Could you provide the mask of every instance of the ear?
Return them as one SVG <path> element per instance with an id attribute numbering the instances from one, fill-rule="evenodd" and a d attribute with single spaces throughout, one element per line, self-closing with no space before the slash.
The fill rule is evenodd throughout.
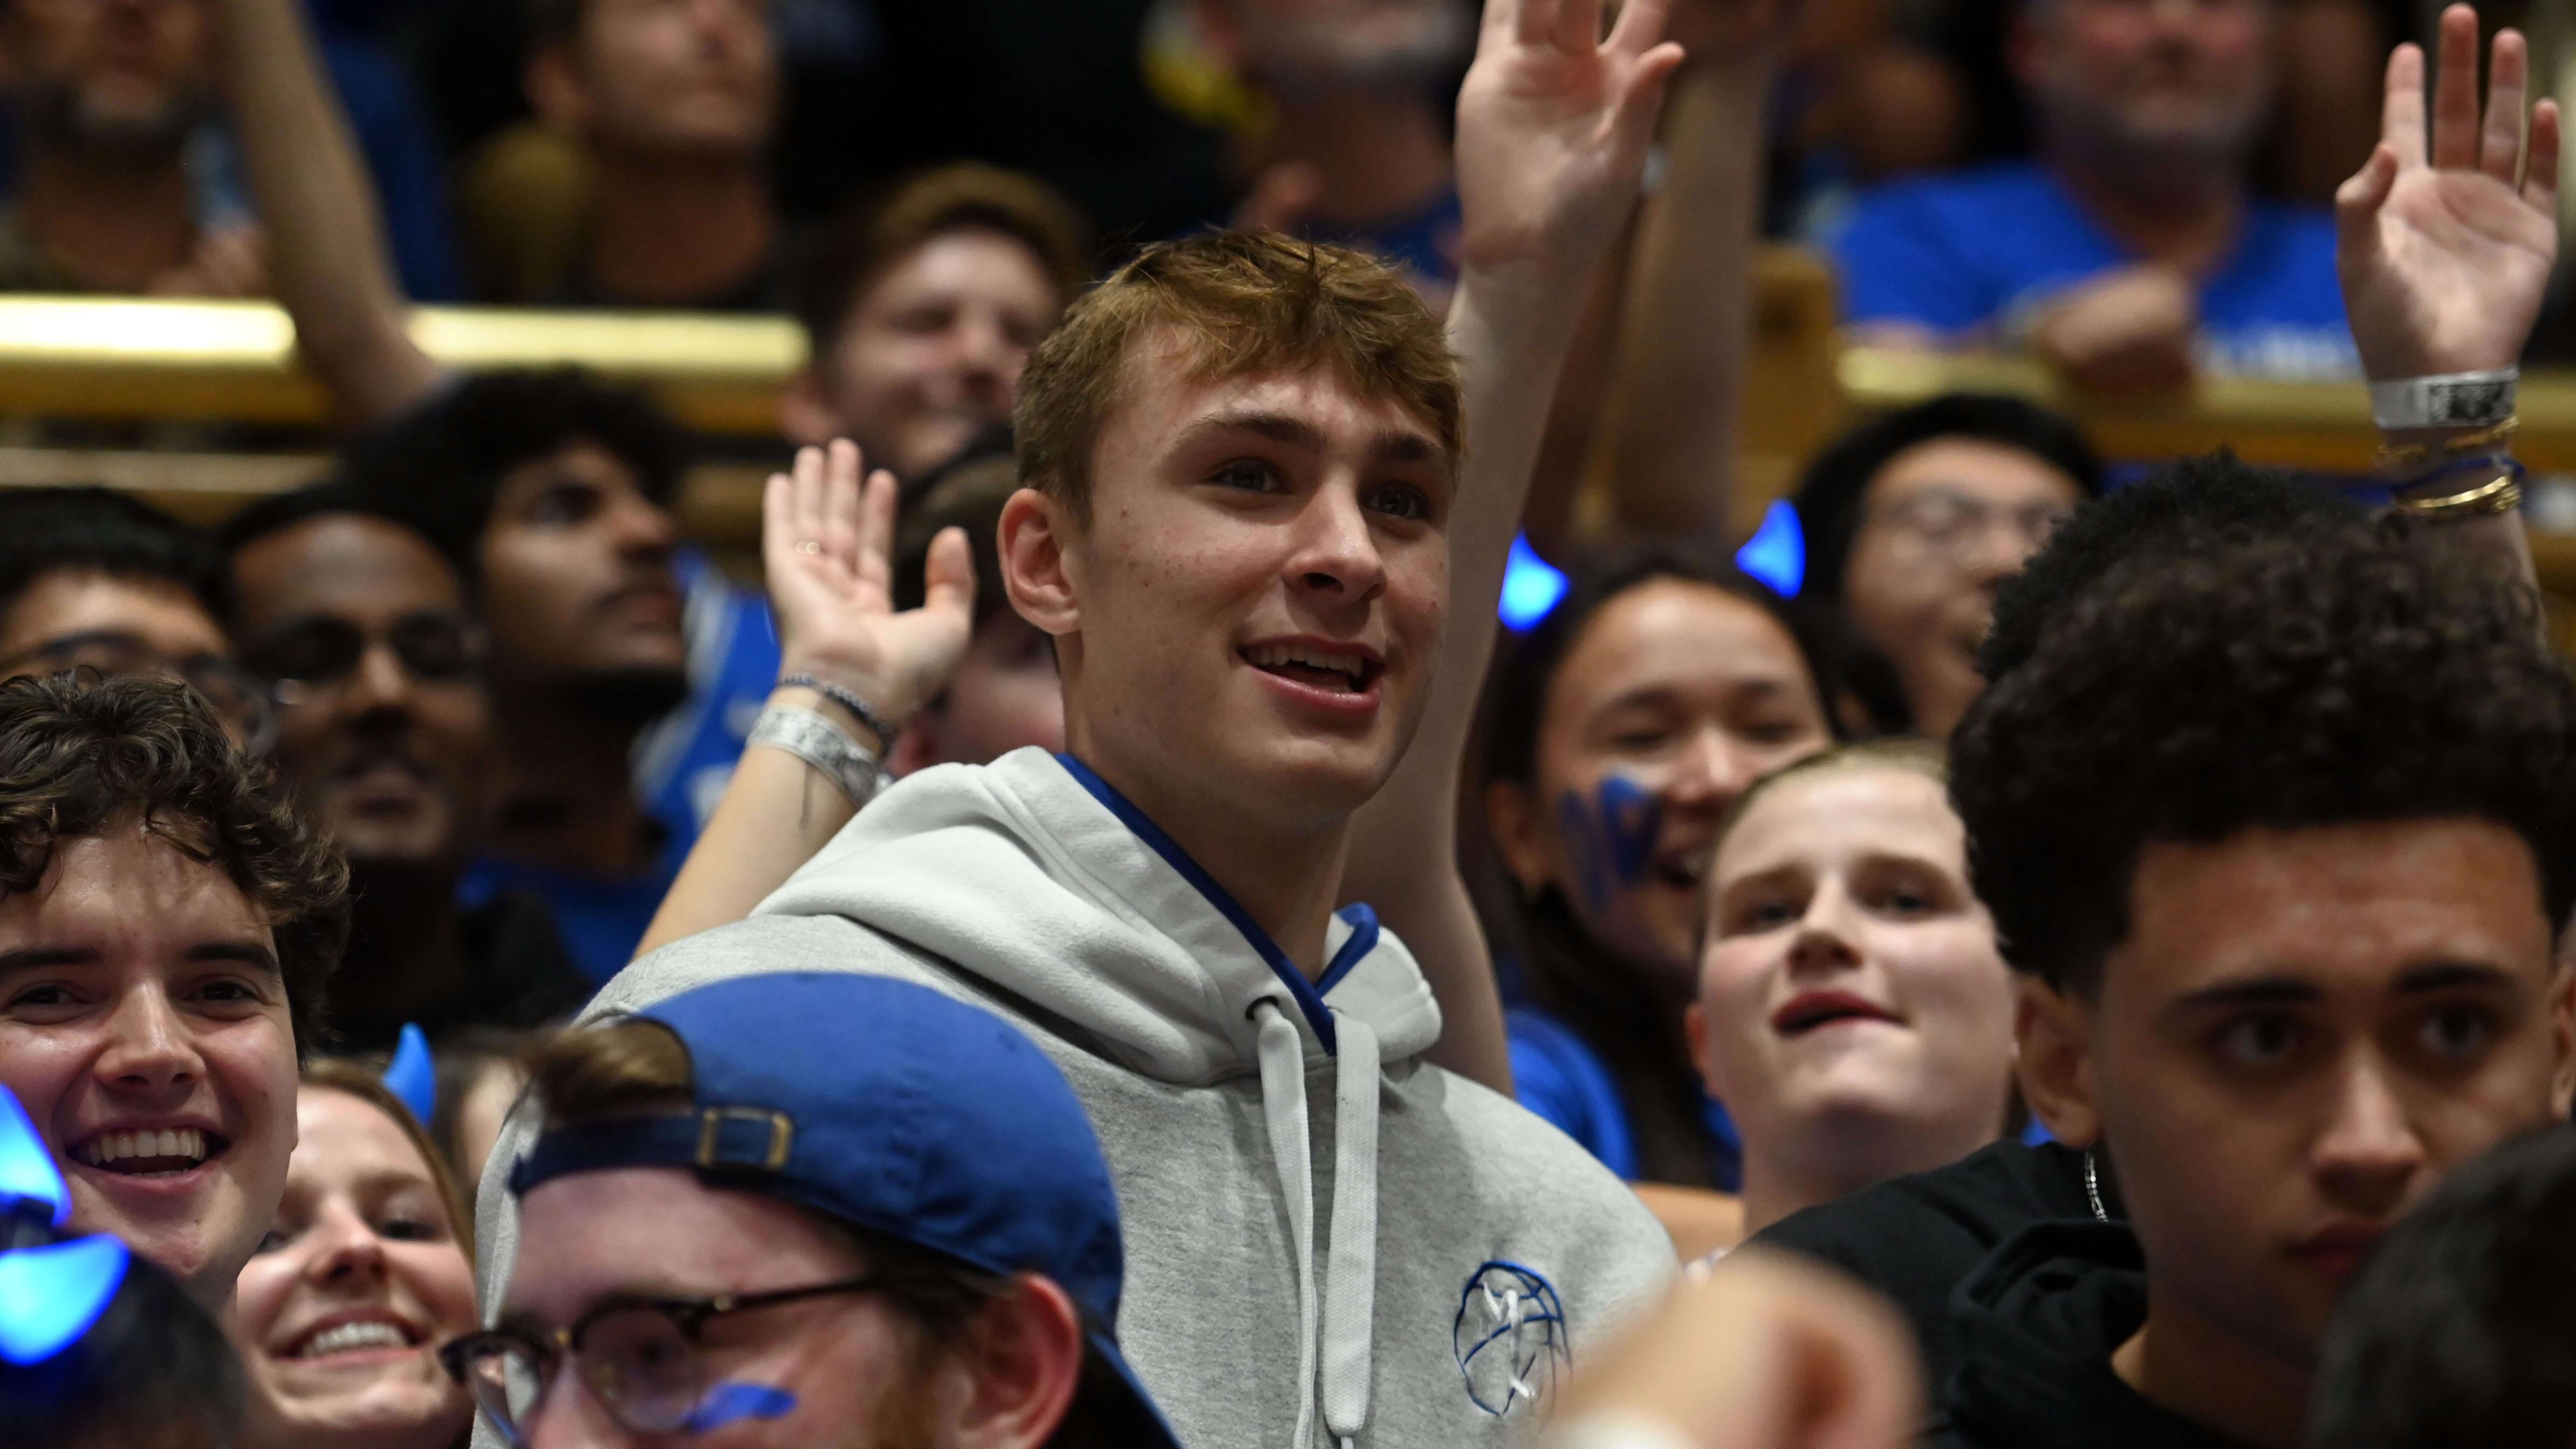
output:
<path id="1" fill-rule="evenodd" d="M 2029 975 L 2015 974 L 2017 1069 L 2025 1103 L 2058 1141 L 2075 1149 L 2094 1146 L 2101 1136 L 2090 1051 L 2090 1012 L 2082 1002 Z"/>
<path id="2" fill-rule="evenodd" d="M 790 441 L 800 446 L 825 446 L 834 438 L 844 434 L 827 399 L 823 375 L 823 358 L 813 357 L 791 377 L 781 396 L 780 417 L 782 430 Z"/>
<path id="3" fill-rule="evenodd" d="M 567 135 L 580 135 L 587 129 L 590 117 L 587 89 L 582 82 L 568 42 L 556 41 L 540 44 L 528 55 L 523 72 L 523 84 L 533 112 L 548 129 Z"/>
<path id="4" fill-rule="evenodd" d="M 919 709 L 898 735 L 893 750 L 886 763 L 888 771 L 898 778 L 903 778 L 942 761 L 938 737 L 944 711 L 938 702 Z"/>
<path id="5" fill-rule="evenodd" d="M 1026 1274 L 976 1316 L 962 1350 L 972 1381 L 953 1440 L 962 1449 L 1034 1449 L 1048 1443 L 1069 1413 L 1080 1381 L 1086 1344 L 1078 1312 L 1066 1292 L 1050 1279 Z"/>
<path id="6" fill-rule="evenodd" d="M 1077 530 L 1068 510 L 1057 498 L 1033 488 L 1022 488 L 1007 500 L 999 522 L 997 540 L 1002 583 L 1015 610 L 1037 628 L 1059 640 L 1078 633 L 1081 626 L 1080 583 Z"/>
<path id="7" fill-rule="evenodd" d="M 1486 787 L 1487 828 L 1499 859 L 1525 899 L 1537 897 L 1551 874 L 1548 849 L 1533 786 L 1511 781 L 1492 781 Z"/>
<path id="8" fill-rule="evenodd" d="M 1711 1097 L 1717 1097 L 1716 1084 L 1707 1066 L 1705 1013 L 1699 1002 L 1695 999 L 1686 1007 L 1684 1025 L 1690 1058 L 1702 1080 L 1703 1086 Z"/>

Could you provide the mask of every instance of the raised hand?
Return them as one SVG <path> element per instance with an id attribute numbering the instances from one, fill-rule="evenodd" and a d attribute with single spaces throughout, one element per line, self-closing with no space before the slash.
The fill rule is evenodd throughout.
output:
<path id="1" fill-rule="evenodd" d="M 1455 157 L 1463 216 L 1462 262 L 1468 269 L 1534 268 L 1551 277 L 1581 274 L 1597 262 L 1635 201 L 1665 83 L 1684 56 L 1679 46 L 1660 41 L 1672 0 L 1628 0 L 1606 40 L 1601 38 L 1602 0 L 1487 0 L 1476 56 L 1460 92 Z"/>
<path id="2" fill-rule="evenodd" d="M 763 493 L 762 551 L 782 648 L 782 676 L 804 673 L 852 689 L 890 723 L 903 720 L 945 688 L 970 639 L 975 582 L 970 546 L 962 529 L 948 528 L 933 541 L 927 563 L 923 606 L 898 613 L 891 598 L 896 479 L 882 469 L 862 480 L 861 453 L 848 440 L 835 440 L 828 448 L 800 448 L 791 474 L 772 474 Z"/>
<path id="3" fill-rule="evenodd" d="M 2382 140 L 2364 166 L 2337 193 L 2338 267 L 2355 342 L 2366 371 L 2375 380 L 2512 366 L 2537 317 L 2557 253 L 2556 212 L 2561 119 L 2557 103 L 2543 98 L 2530 112 L 2527 145 L 2523 130 L 2529 66 L 2526 42 L 2516 30 L 2501 30 L 2493 41 L 2487 104 L 2481 121 L 2477 91 L 2477 18 L 2471 6 L 2455 3 L 2440 16 L 2437 71 L 2429 123 L 2423 89 L 2424 55 L 2412 43 L 2396 47 L 2387 69 Z"/>

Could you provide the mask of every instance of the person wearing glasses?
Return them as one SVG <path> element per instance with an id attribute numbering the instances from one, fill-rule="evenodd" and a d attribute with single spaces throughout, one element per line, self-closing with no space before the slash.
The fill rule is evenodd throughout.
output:
<path id="1" fill-rule="evenodd" d="M 371 509 L 346 485 L 328 483 L 266 501 L 239 515 L 224 535 L 230 618 L 246 666 L 274 687 L 277 702 L 276 759 L 306 815 L 348 858 L 357 895 L 346 967 L 334 984 L 332 1028 L 340 1045 L 353 1050 L 390 1049 L 405 1022 L 417 1023 L 435 1041 L 475 1027 L 530 1028 L 577 1010 L 589 986 L 562 946 L 545 901 L 531 892 L 502 891 L 472 908 L 459 907 L 458 885 L 484 839 L 493 746 L 485 669 L 486 641 L 456 569 L 419 530 Z"/>
<path id="2" fill-rule="evenodd" d="M 1845 682 L 1865 714 L 1868 732 L 1920 734 L 1943 740 L 1983 686 L 1972 658 L 1987 629 L 1995 588 L 2021 566 L 2079 501 L 2102 491 L 2102 464 L 2073 424 L 2058 414 L 2017 399 L 1954 393 L 1877 420 L 1843 437 L 1810 465 L 1794 498 L 1806 548 L 1801 595 L 1846 624 Z"/>
<path id="3" fill-rule="evenodd" d="M 543 1130 L 508 1180 L 520 1209 L 517 1257 L 493 1329 L 454 1340 L 441 1353 L 499 1444 L 612 1446 L 708 1435 L 733 1449 L 939 1444 L 1178 1449 L 1172 1430 L 1122 1354 L 1116 1333 L 1124 1270 L 1117 1195 L 1082 1102 L 1036 1044 L 993 1014 L 920 984 L 831 971 L 743 976 L 680 993 L 630 1016 L 556 1035 L 530 1061 Z"/>
<path id="4" fill-rule="evenodd" d="M 88 669 L 104 676 L 147 674 L 184 680 L 205 697 L 236 742 L 257 755 L 273 743 L 274 706 L 265 684 L 235 664 L 218 616 L 215 557 L 201 534 L 140 500 L 103 487 L 15 489 L 0 493 L 0 678 Z"/>

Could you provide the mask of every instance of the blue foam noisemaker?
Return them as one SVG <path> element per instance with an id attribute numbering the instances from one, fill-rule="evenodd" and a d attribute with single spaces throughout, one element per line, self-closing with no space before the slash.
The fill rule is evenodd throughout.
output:
<path id="1" fill-rule="evenodd" d="M 115 1297 L 131 1261 L 127 1247 L 113 1236 L 95 1235 L 60 1242 L 50 1235 L 69 1217 L 70 1195 L 53 1158 L 13 1093 L 0 1086 L 0 1360 L 25 1367 L 54 1357 L 86 1334 Z M 42 1235 L 32 1246 L 12 1246 L 30 1233 Z"/>
<path id="2" fill-rule="evenodd" d="M 436 1104 L 436 1072 L 434 1060 L 422 1032 L 416 1024 L 406 1023 L 401 1028 L 396 1049 L 381 1079 L 384 1086 L 405 1105 L 417 1123 L 426 1128 L 432 1121 Z"/>
<path id="3" fill-rule="evenodd" d="M 1523 632 L 1540 623 L 1561 601 L 1569 587 L 1565 573 L 1542 560 L 1529 545 L 1524 535 L 1516 535 L 1509 549 L 1500 600 L 1499 619 L 1510 631 Z"/>
<path id="4" fill-rule="evenodd" d="M 1784 498 L 1771 502 L 1756 533 L 1736 552 L 1736 564 L 1741 571 L 1765 584 L 1784 598 L 1796 598 L 1802 586 L 1806 567 L 1806 552 L 1800 520 L 1794 505 Z"/>

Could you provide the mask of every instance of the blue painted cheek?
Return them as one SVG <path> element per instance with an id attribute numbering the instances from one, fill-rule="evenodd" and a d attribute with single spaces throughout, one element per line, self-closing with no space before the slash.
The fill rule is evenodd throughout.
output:
<path id="1" fill-rule="evenodd" d="M 1623 887 L 1634 887 L 1646 877 L 1660 833 L 1661 798 L 1629 777 L 1615 773 L 1605 777 L 1596 789 L 1598 810 L 1609 859 L 1616 878 Z"/>
<path id="2" fill-rule="evenodd" d="M 799 1401 L 791 1392 L 771 1386 L 727 1382 L 713 1386 L 703 1397 L 682 1426 L 683 1432 L 702 1433 L 739 1421 L 780 1419 L 794 1411 Z"/>

